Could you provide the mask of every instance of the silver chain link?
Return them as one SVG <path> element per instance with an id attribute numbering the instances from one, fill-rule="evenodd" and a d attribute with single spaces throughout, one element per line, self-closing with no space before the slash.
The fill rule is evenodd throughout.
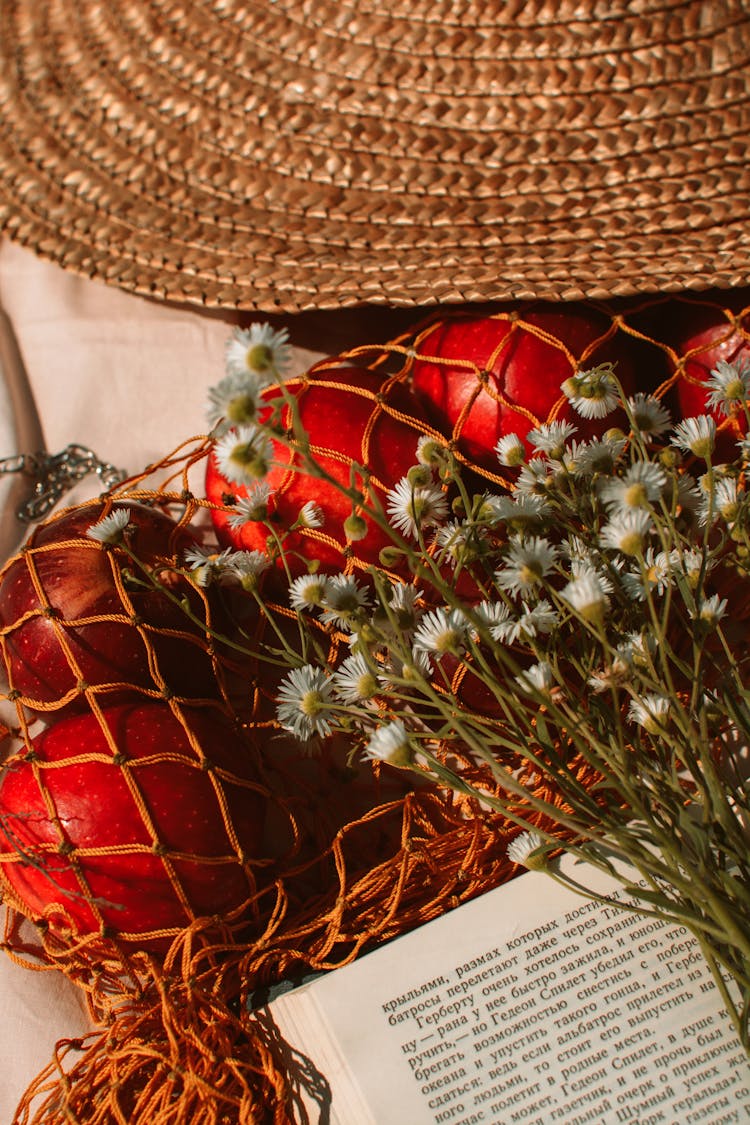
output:
<path id="1" fill-rule="evenodd" d="M 61 452 L 54 454 L 44 452 L 24 453 L 0 459 L 0 475 L 11 474 L 26 474 L 33 482 L 33 493 L 17 507 L 16 512 L 18 519 L 25 523 L 35 522 L 43 518 L 68 491 L 90 474 L 95 474 L 100 480 L 105 490 L 124 480 L 127 474 L 110 463 L 103 461 L 91 450 L 79 444 L 70 444 Z"/>

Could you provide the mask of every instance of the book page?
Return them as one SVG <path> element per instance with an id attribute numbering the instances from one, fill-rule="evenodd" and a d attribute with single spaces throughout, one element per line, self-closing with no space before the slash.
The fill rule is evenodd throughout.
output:
<path id="1" fill-rule="evenodd" d="M 610 1125 L 721 1125 L 750 1121 L 750 1066 L 694 938 L 683 928 L 581 897 L 540 872 L 529 872 L 353 963 L 276 999 L 270 1008 L 283 1034 L 310 1057 L 332 1089 L 331 1122 L 340 1125 L 493 1125 Z M 621 899 L 628 898 L 615 881 L 586 867 L 585 885 Z M 315 1107 L 309 1121 L 330 1119 Z"/>

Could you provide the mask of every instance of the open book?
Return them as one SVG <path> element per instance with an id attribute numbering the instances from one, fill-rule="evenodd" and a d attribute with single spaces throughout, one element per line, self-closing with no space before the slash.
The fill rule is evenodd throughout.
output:
<path id="1" fill-rule="evenodd" d="M 731 1025 L 696 940 L 684 929 L 582 897 L 539 872 L 529 872 L 346 966 L 276 998 L 264 1011 L 303 1062 L 308 1076 L 299 1119 L 340 1125 L 571 1125 L 717 1124 L 750 1121 L 750 1063 Z M 564 869 L 576 880 L 613 899 L 628 900 L 619 883 L 587 867 L 583 878 L 567 857 Z"/>

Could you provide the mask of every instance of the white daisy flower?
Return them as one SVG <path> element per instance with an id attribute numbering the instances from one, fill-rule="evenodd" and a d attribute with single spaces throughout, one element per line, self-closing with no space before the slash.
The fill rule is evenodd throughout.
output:
<path id="1" fill-rule="evenodd" d="M 672 570 L 668 554 L 662 551 L 657 553 L 649 546 L 644 555 L 642 568 L 625 572 L 621 576 L 622 585 L 629 598 L 634 601 L 644 601 L 655 592 L 659 595 L 663 595 L 672 583 Z"/>
<path id="2" fill-rule="evenodd" d="M 500 464 L 505 467 L 516 467 L 521 465 L 525 460 L 525 447 L 520 437 L 517 433 L 510 433 L 500 438 L 494 448 Z"/>
<path id="3" fill-rule="evenodd" d="M 279 381 L 288 370 L 292 357 L 292 351 L 289 341 L 289 334 L 286 328 L 275 330 L 267 323 L 253 323 L 249 329 L 236 329 L 227 344 L 225 352 L 225 358 L 227 371 L 229 375 L 250 373 L 258 379 L 262 386 Z"/>
<path id="4" fill-rule="evenodd" d="M 614 471 L 626 445 L 626 439 L 606 435 L 601 438 L 594 438 L 581 444 L 576 461 L 576 474 L 583 477 L 598 474 L 609 475 Z"/>
<path id="5" fill-rule="evenodd" d="M 586 621 L 601 621 L 609 604 L 607 593 L 593 568 L 586 573 L 571 580 L 561 592 L 562 599 L 569 604 L 576 615 Z"/>
<path id="6" fill-rule="evenodd" d="M 86 536 L 103 544 L 114 545 L 121 542 L 126 529 L 130 525 L 131 513 L 130 508 L 118 508 L 88 527 Z"/>
<path id="7" fill-rule="evenodd" d="M 531 526 L 541 524 L 551 511 L 550 506 L 542 496 L 517 491 L 511 496 L 496 496 L 488 494 L 483 497 L 479 512 L 479 518 L 491 523 L 504 522 L 516 530 L 524 530 Z"/>
<path id="8" fill-rule="evenodd" d="M 307 501 L 300 510 L 296 522 L 295 526 L 304 528 L 315 529 L 322 527 L 325 522 L 325 515 L 323 509 L 315 501 Z"/>
<path id="9" fill-rule="evenodd" d="M 630 632 L 618 645 L 616 651 L 617 657 L 631 665 L 648 666 L 652 655 L 655 651 L 658 643 L 656 638 L 651 632 Z"/>
<path id="10" fill-rule="evenodd" d="M 465 521 L 451 521 L 439 529 L 435 537 L 435 544 L 440 549 L 441 557 L 447 560 L 453 568 L 461 566 L 476 560 L 480 546 L 481 541 L 486 538 L 486 530 L 482 528 Z"/>
<path id="11" fill-rule="evenodd" d="M 612 580 L 606 572 L 598 569 L 591 557 L 590 552 L 586 549 L 584 555 L 573 556 L 570 560 L 570 574 L 572 579 L 582 579 L 590 575 L 594 577 L 601 588 L 608 595 L 612 594 L 614 587 Z"/>
<path id="12" fill-rule="evenodd" d="M 717 593 L 707 598 L 701 600 L 699 604 L 695 615 L 697 620 L 710 627 L 714 627 L 726 614 L 728 603 L 727 599 L 722 599 Z"/>
<path id="13" fill-rule="evenodd" d="M 460 652 L 466 639 L 468 623 L 466 617 L 461 611 L 453 609 L 437 608 L 426 613 L 420 622 L 414 634 L 413 651 L 439 654 Z"/>
<path id="14" fill-rule="evenodd" d="M 545 599 L 541 599 L 537 604 L 532 607 L 523 606 L 518 617 L 508 635 L 508 644 L 520 639 L 530 639 L 551 633 L 558 623 L 558 615 L 549 602 Z"/>
<path id="15" fill-rule="evenodd" d="M 495 580 L 500 588 L 513 595 L 528 596 L 551 570 L 557 556 L 557 548 L 545 538 L 532 537 L 521 542 L 515 541 L 511 543 L 505 559 L 505 565 L 495 572 Z"/>
<path id="16" fill-rule="evenodd" d="M 741 358 L 733 362 L 719 360 L 711 373 L 706 385 L 710 392 L 705 402 L 709 409 L 719 410 L 726 416 L 730 416 L 738 406 L 744 405 L 750 396 L 750 364 Z"/>
<path id="17" fill-rule="evenodd" d="M 423 597 L 423 591 L 411 585 L 403 584 L 391 584 L 388 604 L 396 620 L 398 627 L 407 632 L 415 627 L 422 614 L 421 610 L 416 604 L 419 598 Z"/>
<path id="18" fill-rule="evenodd" d="M 634 430 L 644 436 L 656 436 L 664 432 L 671 424 L 671 417 L 669 412 L 655 396 L 639 392 L 632 397 L 628 398 L 626 404 L 628 413 L 632 420 Z"/>
<path id="19" fill-rule="evenodd" d="M 441 489 L 429 484 L 423 485 L 413 484 L 405 475 L 387 495 L 387 511 L 392 526 L 407 536 L 417 538 L 421 529 L 442 523 L 448 516 L 448 503 L 445 495 Z"/>
<path id="20" fill-rule="evenodd" d="M 527 440 L 534 448 L 543 453 L 552 460 L 561 460 L 565 453 L 566 444 L 577 431 L 574 424 L 567 422 L 554 421 L 549 423 L 542 423 L 527 434 Z"/>
<path id="21" fill-rule="evenodd" d="M 423 591 L 417 589 L 416 587 L 402 583 L 395 583 L 390 585 L 390 592 L 388 602 L 391 607 L 398 612 L 405 612 L 408 616 L 412 616 L 415 610 L 415 605 L 418 599 L 423 597 Z"/>
<path id="22" fill-rule="evenodd" d="M 585 419 L 600 419 L 605 417 L 617 407 L 620 401 L 619 389 L 612 362 L 606 362 L 588 370 L 581 371 L 563 382 L 561 388 L 575 410 Z"/>
<path id="23" fill-rule="evenodd" d="M 648 548 L 644 557 L 644 566 L 647 579 L 659 594 L 664 594 L 672 584 L 672 566 L 670 554 L 663 551 L 655 552 L 653 548 Z"/>
<path id="24" fill-rule="evenodd" d="M 360 586 L 353 577 L 342 574 L 327 578 L 320 617 L 322 622 L 347 630 L 351 629 L 358 619 L 360 611 L 368 602 L 368 591 Z"/>
<path id="25" fill-rule="evenodd" d="M 700 491 L 697 511 L 700 525 L 712 524 L 720 520 L 728 525 L 732 525 L 737 520 L 740 510 L 741 494 L 738 490 L 737 480 L 729 477 L 720 477 L 713 480 L 713 487 L 710 492 Z"/>
<path id="26" fill-rule="evenodd" d="M 555 480 L 555 476 L 547 462 L 540 458 L 535 458 L 522 466 L 516 479 L 516 488 L 518 493 L 543 497 L 547 495 Z"/>
<path id="27" fill-rule="evenodd" d="M 534 831 L 524 831 L 511 842 L 506 849 L 506 855 L 511 862 L 531 870 L 543 868 L 546 864 L 546 850 L 545 843 L 540 834 Z"/>
<path id="28" fill-rule="evenodd" d="M 317 735 L 325 737 L 331 733 L 333 685 L 324 671 L 309 664 L 299 668 L 293 669 L 284 677 L 277 692 L 277 719 L 282 728 L 289 731 L 300 741 L 308 741 Z"/>
<path id="29" fill-rule="evenodd" d="M 233 506 L 233 513 L 228 520 L 229 526 L 238 530 L 246 523 L 252 521 L 263 521 L 267 519 L 269 514 L 268 503 L 275 490 L 265 481 L 259 481 L 251 485 L 246 496 L 238 499 Z"/>
<path id="30" fill-rule="evenodd" d="M 709 415 L 699 415 L 682 420 L 674 426 L 670 441 L 672 445 L 707 461 L 710 457 L 715 447 L 716 423 L 713 417 Z"/>
<path id="31" fill-rule="evenodd" d="M 641 460 L 629 466 L 622 477 L 612 477 L 601 482 L 598 490 L 601 498 L 606 507 L 623 511 L 633 508 L 647 508 L 658 501 L 667 483 L 667 474 L 659 465 Z"/>
<path id="32" fill-rule="evenodd" d="M 357 653 L 346 658 L 342 665 L 333 675 L 333 681 L 336 693 L 345 703 L 352 703 L 368 700 L 377 694 L 379 689 L 379 682 L 376 676 L 361 653 Z"/>
<path id="33" fill-rule="evenodd" d="M 413 752 L 410 737 L 403 723 L 398 719 L 376 729 L 371 736 L 362 756 L 367 760 L 382 761 L 397 766 L 408 766 L 412 760 Z"/>
<path id="34" fill-rule="evenodd" d="M 505 644 L 509 641 L 511 632 L 517 627 L 517 621 L 508 605 L 503 602 L 484 600 L 473 607 L 475 615 L 479 618 L 480 624 L 486 628 L 494 640 Z M 471 631 L 475 641 L 479 640 L 476 629 Z"/>
<path id="35" fill-rule="evenodd" d="M 422 434 L 418 440 L 416 450 L 416 460 L 421 465 L 429 467 L 436 468 L 444 463 L 447 451 L 445 444 L 428 434 Z"/>
<path id="36" fill-rule="evenodd" d="M 320 607 L 324 604 L 328 585 L 328 579 L 325 575 L 310 574 L 300 576 L 292 581 L 289 587 L 289 596 L 290 604 L 295 611 L 299 612 Z"/>
<path id="37" fill-rule="evenodd" d="M 249 590 L 253 589 L 257 583 L 258 578 L 271 566 L 271 560 L 267 555 L 257 550 L 250 551 L 236 551 L 230 555 L 225 568 L 225 572 L 229 577 L 236 578 L 244 589 Z"/>
<path id="38" fill-rule="evenodd" d="M 411 658 L 405 661 L 395 653 L 390 653 L 388 665 L 383 670 L 379 677 L 381 683 L 385 689 L 389 690 L 395 687 L 397 691 L 404 690 L 404 682 L 408 685 L 413 684 L 417 685 L 422 684 L 432 676 L 432 669 L 429 655 L 424 650 L 412 650 Z"/>
<path id="39" fill-rule="evenodd" d="M 244 485 L 251 484 L 268 473 L 270 467 L 271 443 L 266 434 L 253 424 L 230 430 L 215 443 L 214 454 L 218 470 L 231 482 Z"/>
<path id="40" fill-rule="evenodd" d="M 561 549 L 563 553 L 569 560 L 574 561 L 576 560 L 591 565 L 591 550 L 585 540 L 576 535 L 569 535 L 562 540 L 561 545 Z"/>
<path id="41" fill-rule="evenodd" d="M 229 564 L 233 554 L 231 547 L 218 552 L 210 548 L 204 548 L 197 545 L 186 549 L 183 556 L 186 563 L 191 570 L 192 576 L 197 585 L 205 588 L 214 582 L 222 578 Z"/>
<path id="42" fill-rule="evenodd" d="M 685 577 L 690 588 L 695 590 L 701 580 L 713 566 L 713 561 L 707 556 L 706 552 L 695 548 L 680 549 L 675 547 L 669 554 L 669 564 L 672 572 L 678 572 Z"/>
<path id="43" fill-rule="evenodd" d="M 209 389 L 206 415 L 209 425 L 213 427 L 222 422 L 222 432 L 232 426 L 252 424 L 256 420 L 261 397 L 261 382 L 256 374 L 246 370 L 234 372 L 225 376 L 218 384 Z"/>
<path id="44" fill-rule="evenodd" d="M 579 460 L 586 447 L 586 442 L 575 440 L 567 444 L 560 460 L 560 468 L 570 474 L 578 474 L 579 470 Z"/>
<path id="45" fill-rule="evenodd" d="M 666 697 L 654 693 L 645 695 L 639 699 L 634 699 L 630 702 L 627 716 L 630 721 L 635 723 L 651 734 L 657 734 L 663 731 L 666 725 L 670 709 L 670 700 Z"/>
<path id="46" fill-rule="evenodd" d="M 620 512 L 609 520 L 600 531 L 599 542 L 602 547 L 615 549 L 626 555 L 636 555 L 642 553 L 644 540 L 652 526 L 651 516 L 644 509 L 634 508 Z"/>
<path id="47" fill-rule="evenodd" d="M 522 672 L 514 679 L 523 690 L 533 694 L 549 695 L 554 683 L 554 674 L 551 664 L 546 661 L 540 661 Z"/>

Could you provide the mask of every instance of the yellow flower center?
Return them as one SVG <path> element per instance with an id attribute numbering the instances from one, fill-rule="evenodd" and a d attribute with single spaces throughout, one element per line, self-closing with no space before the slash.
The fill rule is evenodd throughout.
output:
<path id="1" fill-rule="evenodd" d="M 645 507 L 648 503 L 648 495 L 645 487 L 640 481 L 632 484 L 625 490 L 624 497 L 625 504 L 629 507 Z"/>
<path id="2" fill-rule="evenodd" d="M 230 459 L 246 477 L 261 478 L 267 474 L 269 466 L 266 459 L 252 442 L 241 442 L 236 444 L 232 450 Z"/>
<path id="3" fill-rule="evenodd" d="M 246 364 L 249 370 L 258 373 L 265 373 L 274 368 L 273 353 L 270 347 L 265 344 L 255 344 L 246 352 Z"/>
<path id="4" fill-rule="evenodd" d="M 234 396 L 229 402 L 227 406 L 226 413 L 228 420 L 237 425 L 245 424 L 254 421 L 257 412 L 255 398 L 250 394 L 245 393 Z"/>
<path id="5" fill-rule="evenodd" d="M 539 581 L 541 574 L 541 568 L 539 564 L 535 562 L 526 562 L 519 569 L 519 579 L 521 584 L 525 586 L 529 586 Z"/>
<path id="6" fill-rule="evenodd" d="M 457 653 L 460 649 L 460 633 L 454 629 L 447 629 L 435 638 L 435 647 L 438 652 L 445 653 Z"/>
<path id="7" fill-rule="evenodd" d="M 726 401 L 732 401 L 739 402 L 744 401 L 745 393 L 745 387 L 743 382 L 740 378 L 735 378 L 728 382 L 724 388 L 724 397 Z"/>
<path id="8" fill-rule="evenodd" d="M 624 534 L 618 544 L 619 549 L 625 554 L 630 556 L 634 556 L 641 552 L 642 544 L 642 535 L 636 531 L 632 531 Z"/>
<path id="9" fill-rule="evenodd" d="M 374 676 L 368 672 L 360 676 L 357 682 L 357 692 L 361 699 L 369 699 L 377 693 L 378 685 Z"/>
<path id="10" fill-rule="evenodd" d="M 320 713 L 324 706 L 324 702 L 322 697 L 318 691 L 312 690 L 308 690 L 302 697 L 299 704 L 300 710 L 304 715 L 311 718 Z"/>

